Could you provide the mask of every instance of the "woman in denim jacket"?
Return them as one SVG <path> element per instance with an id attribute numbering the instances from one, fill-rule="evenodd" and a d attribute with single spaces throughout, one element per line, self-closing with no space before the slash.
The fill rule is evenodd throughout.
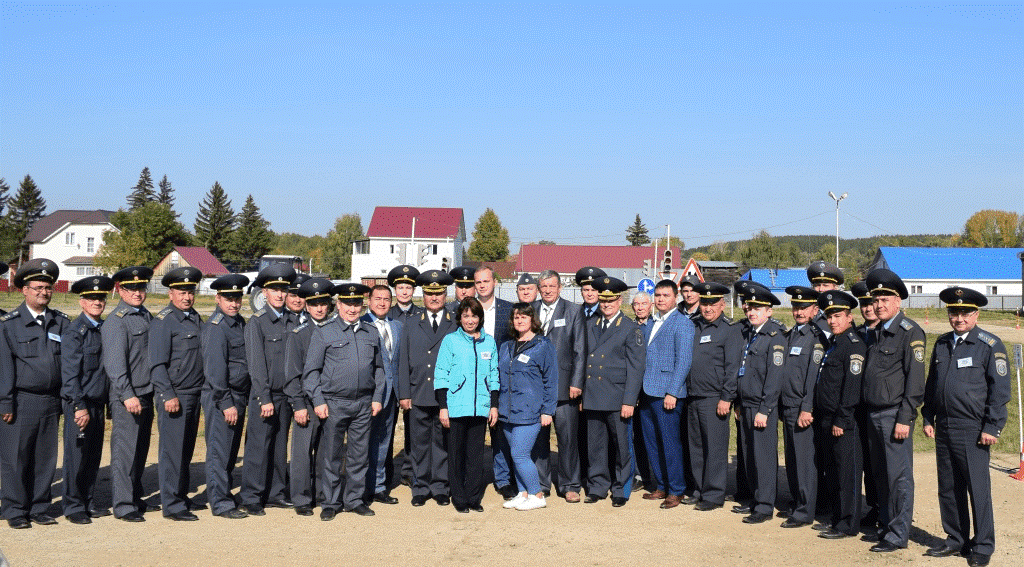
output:
<path id="1" fill-rule="evenodd" d="M 550 426 L 557 402 L 558 364 L 554 345 L 540 333 L 541 326 L 534 309 L 529 303 L 515 303 L 511 312 L 511 333 L 515 340 L 504 342 L 499 351 L 500 388 L 498 411 L 503 430 L 509 443 L 516 478 L 521 492 L 514 498 L 502 504 L 506 508 L 529 510 L 545 507 L 546 501 L 540 486 L 537 468 L 531 457 L 531 452 L 542 426 Z"/>
<path id="2" fill-rule="evenodd" d="M 448 469 L 452 503 L 458 513 L 467 513 L 471 510 L 482 512 L 481 502 L 485 488 L 482 458 L 486 428 L 496 423 L 498 386 L 497 351 L 494 339 L 483 331 L 484 311 L 477 298 L 468 297 L 459 304 L 455 314 L 460 328 L 443 339 L 439 350 L 434 373 L 435 395 L 440 407 L 439 418 L 448 435 Z"/>

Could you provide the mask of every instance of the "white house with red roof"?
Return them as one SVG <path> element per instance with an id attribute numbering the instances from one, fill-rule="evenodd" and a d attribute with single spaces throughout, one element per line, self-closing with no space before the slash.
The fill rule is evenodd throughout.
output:
<path id="1" fill-rule="evenodd" d="M 48 258 L 57 263 L 59 270 L 59 279 L 72 283 L 80 279 L 98 273 L 92 262 L 103 240 L 103 232 L 119 230 L 110 223 L 110 218 L 113 212 L 105 210 L 57 210 L 37 220 L 21 244 L 27 249 L 27 258 Z"/>
<path id="2" fill-rule="evenodd" d="M 375 209 L 364 239 L 353 242 L 352 269 L 351 279 L 378 279 L 384 277 L 396 265 L 409 264 L 417 267 L 421 272 L 430 269 L 448 269 L 462 265 L 466 233 L 463 209 L 457 208 L 391 207 L 379 206 Z"/>
<path id="3" fill-rule="evenodd" d="M 568 285 L 574 283 L 574 275 L 582 267 L 591 266 L 600 268 L 613 277 L 621 279 L 629 285 L 634 286 L 642 278 L 649 277 L 658 282 L 666 255 L 663 247 L 655 251 L 654 246 L 603 246 L 526 244 L 521 246 L 517 259 L 515 270 L 517 274 L 528 273 L 537 277 L 541 271 L 550 269 L 559 272 L 564 284 Z M 670 257 L 671 271 L 678 276 L 681 272 L 680 248 L 672 246 Z"/>

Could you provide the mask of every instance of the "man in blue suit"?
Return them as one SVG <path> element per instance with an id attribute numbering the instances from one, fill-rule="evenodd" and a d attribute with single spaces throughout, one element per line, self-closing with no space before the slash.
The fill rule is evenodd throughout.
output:
<path id="1" fill-rule="evenodd" d="M 391 484 L 387 471 L 392 468 L 393 436 L 397 419 L 397 399 L 395 383 L 400 353 L 401 337 L 403 327 L 402 322 L 389 317 L 392 298 L 390 287 L 383 285 L 377 285 L 372 288 L 369 300 L 369 311 L 360 319 L 377 327 L 381 338 L 381 350 L 385 373 L 385 385 L 381 411 L 372 418 L 367 487 L 373 501 L 388 504 L 397 504 L 399 500 L 389 494 Z"/>
<path id="2" fill-rule="evenodd" d="M 644 442 L 657 485 L 654 491 L 644 495 L 645 500 L 664 499 L 660 506 L 666 510 L 680 505 L 686 487 L 680 425 L 683 405 L 680 401 L 686 399 L 686 379 L 691 365 L 694 331 L 692 320 L 677 310 L 677 287 L 674 281 L 665 279 L 657 284 L 654 294 L 655 313 L 648 324 L 643 326 L 646 348 L 646 364 L 639 407 Z"/>

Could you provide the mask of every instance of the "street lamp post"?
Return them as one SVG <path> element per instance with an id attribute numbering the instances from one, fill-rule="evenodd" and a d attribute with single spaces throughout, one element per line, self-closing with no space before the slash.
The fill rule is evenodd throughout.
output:
<path id="1" fill-rule="evenodd" d="M 841 196 L 837 197 L 831 190 L 828 194 L 836 203 L 836 266 L 839 267 L 839 203 L 849 195 L 844 192 Z"/>

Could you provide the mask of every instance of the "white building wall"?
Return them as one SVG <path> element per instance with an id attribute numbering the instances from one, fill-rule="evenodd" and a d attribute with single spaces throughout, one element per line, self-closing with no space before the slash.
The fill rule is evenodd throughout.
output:
<path id="1" fill-rule="evenodd" d="M 49 258 L 58 264 L 59 272 L 59 279 L 72 283 L 93 273 L 88 273 L 92 267 L 82 266 L 66 266 L 63 261 L 74 256 L 94 256 L 103 242 L 102 234 L 108 230 L 117 230 L 110 224 L 100 224 L 78 225 L 72 224 L 64 227 L 51 236 L 47 241 L 31 244 L 30 258 Z M 78 273 L 81 268 L 82 273 Z"/>
<path id="2" fill-rule="evenodd" d="M 373 238 L 369 240 L 369 252 L 365 254 L 357 253 L 358 247 L 354 244 L 352 259 L 352 272 L 349 278 L 354 280 L 365 277 L 384 277 L 393 267 L 403 264 L 412 264 L 422 271 L 442 268 L 443 258 L 449 258 L 448 267 L 452 268 L 461 265 L 463 261 L 462 253 L 463 245 L 462 240 L 438 240 L 418 239 L 411 246 L 408 239 L 394 239 Z M 427 245 L 432 247 L 422 264 L 419 263 L 418 252 L 418 245 Z M 406 250 L 403 258 L 399 258 L 393 247 L 406 244 Z"/>

